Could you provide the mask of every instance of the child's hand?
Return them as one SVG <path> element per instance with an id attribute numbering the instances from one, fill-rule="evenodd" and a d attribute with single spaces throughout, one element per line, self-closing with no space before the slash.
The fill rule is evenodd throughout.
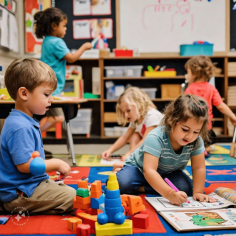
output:
<path id="1" fill-rule="evenodd" d="M 175 205 L 179 205 L 185 202 L 187 202 L 187 194 L 185 192 L 181 191 L 175 192 L 177 191 L 172 190 L 174 191 L 169 192 L 168 196 L 166 197 L 170 202 L 171 204 Z"/>
<path id="2" fill-rule="evenodd" d="M 196 200 L 197 200 L 201 202 L 205 201 L 208 202 L 212 202 L 210 203 L 215 202 L 217 201 L 213 198 L 207 195 L 200 193 L 194 193 L 193 195 L 193 199 Z"/>
<path id="3" fill-rule="evenodd" d="M 70 174 L 71 168 L 67 163 L 61 160 L 60 161 L 58 170 L 62 176 L 63 174 L 64 176 L 64 178 L 68 176 Z"/>
<path id="4" fill-rule="evenodd" d="M 109 158 L 111 154 L 112 153 L 108 150 L 104 151 L 102 154 L 102 158 L 108 160 L 106 159 L 110 159 Z"/>
<path id="5" fill-rule="evenodd" d="M 84 49 L 85 50 L 89 50 L 93 47 L 91 43 L 89 42 L 87 42 L 82 45 L 82 46 Z"/>

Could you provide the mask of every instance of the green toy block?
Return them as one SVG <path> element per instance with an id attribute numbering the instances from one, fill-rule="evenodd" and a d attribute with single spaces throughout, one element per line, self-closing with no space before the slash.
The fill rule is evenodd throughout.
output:
<path id="1" fill-rule="evenodd" d="M 87 189 L 79 188 L 78 190 L 77 188 L 76 195 L 81 197 L 84 198 L 89 196 L 89 190 Z"/>

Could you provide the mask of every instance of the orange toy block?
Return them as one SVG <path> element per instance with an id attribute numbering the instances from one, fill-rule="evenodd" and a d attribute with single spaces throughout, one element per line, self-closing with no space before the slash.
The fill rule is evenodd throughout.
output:
<path id="1" fill-rule="evenodd" d="M 100 195 L 101 197 L 102 191 L 101 182 L 100 180 L 96 180 L 95 182 L 91 184 L 91 198 L 94 198 L 99 199 Z"/>
<path id="2" fill-rule="evenodd" d="M 84 224 L 80 224 L 82 225 L 78 225 L 76 231 L 76 236 L 90 236 L 91 231 L 90 229 L 90 225 Z"/>
<path id="3" fill-rule="evenodd" d="M 123 201 L 122 205 L 124 209 L 124 213 L 126 217 L 127 216 L 130 215 L 129 209 L 126 203 L 124 202 Z"/>
<path id="4" fill-rule="evenodd" d="M 149 215 L 145 214 L 136 214 L 136 215 L 132 217 L 133 225 L 133 227 L 137 228 L 141 228 L 146 229 L 149 225 Z"/>
<path id="5" fill-rule="evenodd" d="M 87 197 L 83 198 L 84 197 L 76 196 L 76 202 L 83 204 L 87 204 L 91 202 L 90 197 L 91 196 Z"/>
<path id="6" fill-rule="evenodd" d="M 67 229 L 69 230 L 76 231 L 77 226 L 80 224 L 82 224 L 82 220 L 74 217 L 72 218 L 68 218 L 67 221 Z"/>
<path id="7" fill-rule="evenodd" d="M 145 209 L 145 207 L 142 202 L 142 198 L 139 196 L 135 196 L 129 195 L 128 198 L 128 204 L 129 210 L 131 215 L 135 215 L 134 214 L 139 212 Z"/>
<path id="8" fill-rule="evenodd" d="M 76 216 L 81 219 L 82 219 L 84 225 L 85 224 L 89 224 L 91 228 L 91 229 L 95 229 L 95 222 L 97 222 L 97 217 L 96 215 L 92 215 L 84 213 L 78 213 Z"/>
<path id="9" fill-rule="evenodd" d="M 121 199 L 121 202 L 126 204 L 127 206 L 128 202 L 128 196 L 130 195 L 122 194 L 124 195 L 120 195 Z"/>
<path id="10" fill-rule="evenodd" d="M 79 208 L 80 209 L 84 209 L 85 210 L 89 208 L 91 208 L 91 204 L 90 203 L 84 204 L 82 204 L 76 201 L 76 197 L 74 197 L 73 202 L 73 208 L 78 209 Z"/>
<path id="11" fill-rule="evenodd" d="M 88 189 L 88 183 L 87 182 L 89 181 L 85 180 L 78 180 L 78 188 L 81 188 Z"/>
<path id="12" fill-rule="evenodd" d="M 78 209 L 76 211 L 76 215 L 79 213 L 87 213 L 87 211 L 86 210 Z M 90 207 L 90 209 L 91 209 L 91 208 Z"/>

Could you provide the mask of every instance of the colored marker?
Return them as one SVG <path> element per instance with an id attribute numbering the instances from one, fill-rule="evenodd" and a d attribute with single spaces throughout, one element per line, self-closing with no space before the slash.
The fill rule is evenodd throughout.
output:
<path id="1" fill-rule="evenodd" d="M 174 190 L 177 192 L 179 191 L 177 187 L 167 178 L 164 179 L 167 184 Z M 188 203 L 191 203 L 189 202 L 191 201 L 187 200 Z"/>

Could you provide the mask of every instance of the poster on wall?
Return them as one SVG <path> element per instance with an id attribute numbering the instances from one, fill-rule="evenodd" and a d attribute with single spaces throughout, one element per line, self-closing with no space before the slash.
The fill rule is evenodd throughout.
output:
<path id="1" fill-rule="evenodd" d="M 28 53 L 32 53 L 39 54 L 40 56 L 41 51 L 42 39 L 38 39 L 35 34 L 34 31 L 35 26 L 34 25 L 34 15 L 39 11 L 44 10 L 50 7 L 51 7 L 51 0 L 25 0 L 25 52 Z"/>
<path id="2" fill-rule="evenodd" d="M 0 6 L 0 44 L 1 46 L 9 48 L 9 36 L 10 38 L 9 32 L 9 28 L 10 22 L 9 18 L 10 13 L 3 7 Z"/>
<path id="3" fill-rule="evenodd" d="M 14 15 L 13 14 L 9 14 L 10 17 L 9 18 L 10 27 L 9 30 L 9 49 L 15 52 L 18 52 L 19 51 L 18 44 L 18 31 L 16 19 Z"/>
<path id="4" fill-rule="evenodd" d="M 94 38 L 102 36 L 108 39 L 113 37 L 113 20 L 111 19 L 89 19 L 85 20 L 74 20 L 73 23 L 73 38 L 76 39 L 87 39 Z"/>
<path id="5" fill-rule="evenodd" d="M 86 15 L 110 15 L 111 13 L 111 0 L 73 0 L 73 15 L 77 16 Z"/>

